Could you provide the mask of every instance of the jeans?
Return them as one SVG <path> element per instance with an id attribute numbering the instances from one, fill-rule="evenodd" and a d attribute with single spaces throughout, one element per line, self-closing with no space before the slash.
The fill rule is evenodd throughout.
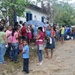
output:
<path id="1" fill-rule="evenodd" d="M 43 61 L 42 60 L 42 50 L 39 50 L 39 46 L 37 46 L 37 50 L 39 62 Z"/>
<path id="2" fill-rule="evenodd" d="M 18 57 L 19 47 L 18 49 L 19 45 L 18 43 L 12 43 L 13 54 L 13 58 L 12 59 L 16 62 Z"/>
<path id="3" fill-rule="evenodd" d="M 5 44 L 1 44 L 0 42 L 0 64 L 4 64 L 5 60 L 4 62 L 4 56 L 6 52 L 6 49 Z"/>
<path id="4" fill-rule="evenodd" d="M 27 36 L 22 36 L 22 39 L 27 39 Z"/>
<path id="5" fill-rule="evenodd" d="M 12 45 L 11 43 L 8 43 L 8 56 L 12 59 L 13 58 L 13 54 Z"/>
<path id="6" fill-rule="evenodd" d="M 29 58 L 25 58 L 23 62 L 23 71 L 26 71 L 24 72 L 29 73 Z"/>

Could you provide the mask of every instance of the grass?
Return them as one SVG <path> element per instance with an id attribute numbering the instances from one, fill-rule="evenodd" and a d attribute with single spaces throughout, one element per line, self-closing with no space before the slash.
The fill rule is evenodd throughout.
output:
<path id="1" fill-rule="evenodd" d="M 5 59 L 7 63 L 4 65 L 0 65 L 0 75 L 12 75 L 20 69 L 22 68 L 23 64 L 23 60 L 21 56 L 18 57 L 19 63 L 14 63 L 14 62 L 9 60 L 7 54 L 5 55 Z M 32 62 L 36 57 L 37 56 L 36 49 L 32 49 L 32 47 L 36 48 L 34 47 L 36 46 L 32 45 L 30 47 L 30 62 Z M 32 60 L 31 61 L 31 59 L 32 59 Z"/>
<path id="2" fill-rule="evenodd" d="M 14 73 L 21 69 L 23 65 L 23 60 L 21 56 L 19 56 L 18 61 L 19 59 L 19 63 L 15 63 L 9 60 L 7 54 L 5 57 L 5 60 L 8 62 L 4 65 L 0 65 L 0 75 L 14 75 Z M 35 45 L 30 45 L 30 63 L 31 63 L 36 59 L 37 55 L 37 53 Z M 61 44 L 59 42 L 55 44 L 59 46 Z M 33 46 L 34 49 L 32 49 Z"/>

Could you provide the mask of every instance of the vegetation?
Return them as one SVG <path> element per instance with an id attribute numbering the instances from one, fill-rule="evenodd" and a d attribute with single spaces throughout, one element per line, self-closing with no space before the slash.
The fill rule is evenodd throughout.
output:
<path id="1" fill-rule="evenodd" d="M 62 24 L 69 25 L 75 25 L 75 10 L 71 5 L 70 3 L 69 5 L 69 1 L 71 0 L 61 0 L 63 1 L 57 0 L 48 0 L 40 1 L 42 0 L 37 0 L 37 2 L 41 2 L 41 5 L 43 3 L 42 7 L 43 6 L 42 8 L 45 9 L 43 10 L 47 12 L 48 16 L 49 23 L 50 22 L 59 23 L 59 25 L 64 25 Z M 44 2 L 45 1 L 47 2 Z"/>
<path id="2" fill-rule="evenodd" d="M 9 16 L 9 22 L 12 26 L 14 22 L 14 18 L 16 18 L 16 14 L 18 16 L 22 16 L 25 10 L 25 6 L 29 3 L 28 0 L 2 0 L 1 7 L 0 8 L 4 8 L 3 7 L 6 9 L 6 16 Z"/>
<path id="3" fill-rule="evenodd" d="M 59 23 L 59 25 L 64 25 L 62 24 L 69 25 L 75 25 L 75 9 L 72 9 L 74 8 L 70 5 L 72 4 L 69 4 L 69 0 L 61 0 L 63 1 L 57 0 L 35 0 L 38 2 L 35 4 L 39 4 L 37 3 L 41 2 L 42 10 L 44 10 L 47 14 L 48 15 L 47 19 L 48 19 L 50 23 Z M 2 5 L 1 3 L 0 8 L 4 7 L 6 10 L 7 11 L 5 15 L 8 16 L 9 16 L 9 22 L 12 26 L 14 22 L 14 18 L 16 18 L 15 14 L 16 15 L 19 16 L 23 16 L 23 14 L 25 10 L 25 6 L 28 5 L 29 1 L 28 3 L 28 0 L 2 0 Z"/>
<path id="4" fill-rule="evenodd" d="M 63 2 L 61 2 L 57 4 L 56 3 L 54 8 L 55 10 L 55 16 L 54 21 L 55 23 L 59 23 L 61 25 L 63 24 L 68 25 L 74 25 L 75 23 L 74 24 L 75 18 L 74 20 L 75 16 L 74 18 L 75 13 L 73 13 L 75 10 L 74 10 L 72 6 L 71 8 L 71 5 L 67 2 L 68 3 L 61 1 Z"/>

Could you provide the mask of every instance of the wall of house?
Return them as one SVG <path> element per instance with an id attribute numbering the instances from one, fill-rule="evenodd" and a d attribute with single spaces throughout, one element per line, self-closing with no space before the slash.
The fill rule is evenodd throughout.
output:
<path id="1" fill-rule="evenodd" d="M 42 17 L 44 16 L 46 19 L 47 15 L 43 13 L 38 11 L 39 10 L 35 10 L 27 8 L 26 7 L 26 11 L 24 14 L 25 14 L 25 17 L 17 17 L 18 21 L 23 20 L 21 21 L 26 22 L 26 12 L 28 12 L 30 12 L 32 15 L 32 20 L 36 20 L 41 21 Z M 45 21 L 47 20 L 45 19 L 44 19 Z"/>

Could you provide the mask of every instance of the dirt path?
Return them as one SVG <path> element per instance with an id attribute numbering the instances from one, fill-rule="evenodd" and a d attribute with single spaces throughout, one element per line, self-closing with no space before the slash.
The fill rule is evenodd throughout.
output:
<path id="1" fill-rule="evenodd" d="M 33 61 L 30 65 L 30 70 L 33 70 L 31 71 L 30 72 L 28 75 L 75 75 L 75 41 L 69 40 L 71 41 L 66 41 L 65 43 L 61 45 L 61 43 L 58 47 L 58 48 L 55 49 L 53 59 L 49 60 L 49 59 L 44 58 L 44 62 L 42 66 L 37 66 L 37 59 L 34 60 L 36 61 Z M 22 68 L 16 75 L 25 75 L 25 74 L 21 72 Z"/>

